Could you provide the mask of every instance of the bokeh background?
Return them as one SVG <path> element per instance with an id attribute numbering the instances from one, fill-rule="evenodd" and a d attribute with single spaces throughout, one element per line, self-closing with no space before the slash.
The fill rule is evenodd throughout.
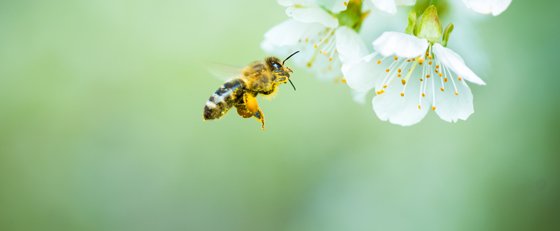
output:
<path id="1" fill-rule="evenodd" d="M 259 46 L 264 32 L 286 18 L 282 8 L 273 1 L 234 0 L 230 1 L 153 0 L 39 1 L 0 1 L 0 230 L 152 230 L 227 231 L 268 230 L 291 231 L 442 230 L 560 230 L 560 85 L 558 67 L 560 32 L 557 25 L 560 5 L 557 1 L 514 1 L 507 13 L 478 23 L 477 32 L 488 66 L 480 74 L 489 84 L 483 87 L 474 86 L 476 113 L 467 121 L 451 124 L 441 121 L 433 112 L 419 125 L 405 128 L 378 121 L 368 105 L 354 103 L 346 86 L 317 80 L 300 68 L 293 76 L 299 91 L 293 92 L 287 84 L 273 101 L 260 100 L 267 118 L 267 131 L 261 131 L 257 121 L 240 119 L 233 112 L 220 121 L 203 122 L 201 118 L 204 102 L 221 83 L 207 72 L 205 64 L 212 62 L 242 66 L 265 55 Z M 478 56 L 464 57 L 474 64 Z M 461 43 L 461 38 L 455 37 L 452 43 Z"/>

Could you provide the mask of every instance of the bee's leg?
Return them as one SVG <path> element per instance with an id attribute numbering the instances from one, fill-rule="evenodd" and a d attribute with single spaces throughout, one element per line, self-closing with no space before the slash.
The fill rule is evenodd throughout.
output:
<path id="1" fill-rule="evenodd" d="M 240 101 L 236 103 L 235 106 L 239 115 L 244 118 L 249 118 L 254 116 L 254 112 L 250 110 L 249 110 L 247 102 L 247 97 L 249 97 L 249 93 L 243 93 L 243 94 L 239 100 Z"/>
<path id="2" fill-rule="evenodd" d="M 252 115 L 260 121 L 262 125 L 262 129 L 264 129 L 265 128 L 264 115 L 262 111 L 260 109 L 258 105 L 258 103 L 255 96 L 251 94 L 245 94 L 244 99 L 245 104 L 247 108 L 252 114 Z"/>
<path id="3" fill-rule="evenodd" d="M 262 129 L 265 129 L 265 123 L 264 116 L 261 110 L 257 111 L 254 115 L 262 124 Z"/>
<path id="4" fill-rule="evenodd" d="M 253 116 L 255 114 L 252 112 L 247 108 L 245 103 L 242 104 L 238 104 L 234 106 L 236 107 L 239 115 L 244 118 L 249 118 Z"/>

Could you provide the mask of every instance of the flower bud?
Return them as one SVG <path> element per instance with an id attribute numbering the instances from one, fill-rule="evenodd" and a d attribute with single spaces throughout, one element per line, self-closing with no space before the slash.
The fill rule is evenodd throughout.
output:
<path id="1" fill-rule="evenodd" d="M 439 20 L 437 9 L 434 5 L 430 5 L 430 6 L 426 8 L 416 25 L 415 34 L 418 37 L 427 39 L 429 42 L 434 43 L 441 41 L 443 34 L 442 30 L 442 26 Z"/>

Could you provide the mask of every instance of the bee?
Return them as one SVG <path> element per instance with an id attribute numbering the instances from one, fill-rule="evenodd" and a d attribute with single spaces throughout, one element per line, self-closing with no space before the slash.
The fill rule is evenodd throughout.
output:
<path id="1" fill-rule="evenodd" d="M 255 117 L 262 125 L 263 130 L 265 127 L 265 122 L 264 115 L 259 106 L 256 98 L 258 94 L 267 95 L 272 95 L 277 91 L 280 84 L 290 82 L 294 90 L 297 90 L 290 79 L 290 75 L 293 71 L 284 65 L 286 61 L 300 51 L 296 51 L 281 62 L 277 57 L 268 57 L 261 61 L 254 62 L 242 69 L 238 77 L 232 79 L 224 83 L 207 101 L 204 108 L 203 116 L 204 120 L 209 120 L 218 119 L 225 115 L 232 107 L 236 108 L 239 115 L 244 118 L 248 118 Z"/>

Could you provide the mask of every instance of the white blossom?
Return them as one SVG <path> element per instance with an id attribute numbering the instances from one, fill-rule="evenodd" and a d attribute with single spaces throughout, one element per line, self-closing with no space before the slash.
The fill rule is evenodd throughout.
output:
<path id="1" fill-rule="evenodd" d="M 349 1 L 329 1 L 325 0 L 321 1 L 303 0 L 279 0 L 280 5 L 287 6 L 286 13 L 291 18 L 274 27 L 265 33 L 264 40 L 261 45 L 266 52 L 279 56 L 284 56 L 297 50 L 302 52 L 293 58 L 296 65 L 308 68 L 317 76 L 322 79 L 333 79 L 336 77 L 342 77 L 341 68 L 342 62 L 359 58 L 367 54 L 367 50 L 364 42 L 359 37 L 356 31 L 346 26 L 341 26 L 338 20 L 332 13 L 345 11 Z M 333 10 L 330 12 L 324 9 Z"/>
<path id="2" fill-rule="evenodd" d="M 374 111 L 380 119 L 396 124 L 406 126 L 415 124 L 422 120 L 430 109 L 436 112 L 442 120 L 455 123 L 458 119 L 465 120 L 474 112 L 473 105 L 473 97 L 466 81 L 481 85 L 485 84 L 465 63 L 463 59 L 456 53 L 438 43 L 433 44 L 424 39 L 408 34 L 397 32 L 386 32 L 372 43 L 376 52 L 342 68 L 349 86 L 360 93 L 375 88 L 376 95 L 372 101 Z"/>
<path id="3" fill-rule="evenodd" d="M 491 14 L 494 16 L 496 16 L 502 13 L 508 8 L 511 3 L 511 0 L 462 0 L 466 7 L 478 13 L 485 14 Z"/>
<path id="4" fill-rule="evenodd" d="M 371 8 L 375 8 L 390 14 L 394 14 L 397 13 L 397 6 L 411 6 L 415 4 L 417 0 L 366 0 L 370 6 Z"/>

